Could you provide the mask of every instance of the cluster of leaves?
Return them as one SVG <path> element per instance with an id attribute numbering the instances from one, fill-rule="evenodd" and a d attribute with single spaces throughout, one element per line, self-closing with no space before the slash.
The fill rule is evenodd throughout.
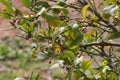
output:
<path id="1" fill-rule="evenodd" d="M 66 80 L 98 80 L 96 79 L 103 80 L 116 80 L 120 79 L 120 59 L 119 52 L 119 48 L 120 44 L 113 41 L 115 40 L 112 40 L 120 37 L 120 23 L 119 25 L 120 19 L 120 10 L 119 6 L 120 2 L 119 0 L 106 0 L 102 1 L 104 9 L 103 9 L 101 14 L 98 10 L 98 8 L 94 0 L 79 0 L 75 3 L 68 4 L 66 0 L 21 0 L 24 6 L 30 10 L 31 11 L 27 14 L 26 14 L 20 10 L 12 6 L 12 2 L 9 0 L 0 0 L 0 2 L 1 2 L 5 5 L 3 9 L 0 13 L 1 16 L 10 20 L 10 22 L 14 28 L 19 29 L 25 34 L 21 34 L 21 37 L 34 42 L 37 43 L 33 46 L 33 50 L 31 52 L 31 56 L 35 58 L 36 59 L 44 60 L 49 59 L 54 59 L 61 60 L 59 64 L 60 67 L 65 69 L 67 72 L 65 79 Z M 75 18 L 69 15 L 72 13 L 72 9 L 76 11 L 77 12 L 79 12 L 80 18 Z M 42 23 L 41 18 L 43 18 L 48 24 L 48 26 L 41 26 Z M 96 67 L 93 65 L 97 64 L 97 66 Z M 55 65 L 51 68 L 56 67 Z M 88 57 L 90 59 L 85 59 Z M 49 3 L 53 3 L 52 5 Z"/>

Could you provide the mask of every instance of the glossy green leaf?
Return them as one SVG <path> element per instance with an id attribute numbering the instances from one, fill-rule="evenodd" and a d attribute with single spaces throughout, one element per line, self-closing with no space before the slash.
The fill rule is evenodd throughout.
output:
<path id="1" fill-rule="evenodd" d="M 120 38 L 120 32 L 116 32 L 112 34 L 111 34 L 108 39 L 111 40 L 109 39 L 113 39 Z"/>

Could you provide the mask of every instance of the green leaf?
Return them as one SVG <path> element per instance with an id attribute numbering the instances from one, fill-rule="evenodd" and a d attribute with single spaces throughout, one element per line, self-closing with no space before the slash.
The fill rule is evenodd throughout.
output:
<path id="1" fill-rule="evenodd" d="M 65 6 L 66 5 L 65 1 L 61 1 L 61 0 L 56 4 L 60 6 Z"/>
<path id="2" fill-rule="evenodd" d="M 115 19 L 116 18 L 120 20 L 120 11 L 118 10 L 115 15 Z"/>
<path id="3" fill-rule="evenodd" d="M 39 80 L 40 74 L 40 73 L 39 71 L 36 75 L 34 80 Z"/>
<path id="4" fill-rule="evenodd" d="M 57 14 L 61 12 L 62 11 L 65 15 L 68 14 L 69 14 L 68 8 L 67 10 L 66 8 L 56 5 L 55 5 L 51 7 L 55 14 L 56 12 Z"/>
<path id="5" fill-rule="evenodd" d="M 66 46 L 70 49 L 74 49 L 78 47 L 79 46 L 83 39 L 83 35 L 82 34 L 78 34 L 80 35 L 74 37 L 76 38 L 68 42 L 66 42 Z"/>
<path id="6" fill-rule="evenodd" d="M 0 0 L 0 2 L 6 6 L 11 12 L 15 12 L 14 11 L 10 2 L 5 0 Z"/>
<path id="7" fill-rule="evenodd" d="M 111 5 L 112 4 L 116 4 L 116 0 L 104 0 L 104 3 L 107 4 Z"/>
<path id="8" fill-rule="evenodd" d="M 72 76 L 72 80 L 82 80 L 80 78 L 84 77 L 84 74 L 79 70 L 74 70 L 74 73 L 73 71 L 71 78 Z"/>
<path id="9" fill-rule="evenodd" d="M 89 32 L 84 33 L 84 38 L 85 38 L 87 42 L 92 42 L 96 39 L 91 35 L 94 35 L 96 32 L 97 28 L 93 28 L 92 30 L 89 30 Z"/>
<path id="10" fill-rule="evenodd" d="M 118 77 L 115 72 L 109 71 L 107 75 L 109 80 L 118 80 Z"/>
<path id="11" fill-rule="evenodd" d="M 111 16 L 109 13 L 107 13 L 103 12 L 102 15 L 104 20 L 109 20 Z"/>
<path id="12" fill-rule="evenodd" d="M 49 2 L 43 1 L 38 1 L 37 6 L 41 7 L 39 6 L 43 7 L 48 8 L 51 6 L 47 3 Z"/>
<path id="13" fill-rule="evenodd" d="M 75 56 L 73 52 L 69 50 L 64 50 L 63 53 L 72 60 L 76 59 L 75 58 Z"/>
<path id="14" fill-rule="evenodd" d="M 58 14 L 62 11 L 61 10 L 63 7 L 56 5 L 52 6 L 51 8 L 53 11 L 53 13 Z"/>
<path id="15" fill-rule="evenodd" d="M 59 14 L 61 11 L 61 9 L 52 9 L 54 14 Z"/>
<path id="16" fill-rule="evenodd" d="M 65 8 L 60 9 L 62 10 L 62 11 L 65 15 L 69 14 L 69 10 Z"/>
<path id="17" fill-rule="evenodd" d="M 84 19 L 85 17 L 86 19 L 86 13 L 88 12 L 86 12 L 89 7 L 89 5 L 86 5 L 82 8 L 81 13 Z"/>
<path id="18" fill-rule="evenodd" d="M 111 34 L 108 39 L 108 40 L 113 39 L 120 38 L 120 32 L 116 32 L 112 34 Z"/>
<path id="19" fill-rule="evenodd" d="M 34 0 L 22 0 L 23 5 L 28 8 L 32 8 L 33 4 L 34 4 Z"/>
<path id="20" fill-rule="evenodd" d="M 58 27 L 60 22 L 60 17 L 55 14 L 51 13 L 44 12 L 42 15 L 42 16 L 48 23 L 50 25 L 54 27 Z"/>
<path id="21" fill-rule="evenodd" d="M 33 76 L 33 72 L 31 72 L 31 74 L 29 78 L 29 80 L 32 80 Z"/>
<path id="22" fill-rule="evenodd" d="M 73 60 L 74 62 L 75 56 L 75 55 L 72 51 L 68 50 L 64 50 L 63 53 L 60 54 L 59 58 L 60 60 L 64 60 L 65 63 L 70 65 L 70 63 L 71 65 Z"/>
<path id="23" fill-rule="evenodd" d="M 15 9 L 15 12 L 17 16 L 23 16 L 23 14 L 21 10 L 17 9 Z"/>
<path id="24" fill-rule="evenodd" d="M 90 60 L 83 60 L 81 63 L 81 67 L 84 72 L 88 69 L 89 69 L 89 68 L 92 63 Z"/>

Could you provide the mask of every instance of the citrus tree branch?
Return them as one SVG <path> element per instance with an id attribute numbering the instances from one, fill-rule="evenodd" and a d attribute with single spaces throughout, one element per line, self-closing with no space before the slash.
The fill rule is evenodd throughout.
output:
<path id="1" fill-rule="evenodd" d="M 80 44 L 79 48 L 80 47 L 84 47 L 95 46 L 120 46 L 120 43 L 116 42 L 108 42 L 100 41 L 102 42 L 98 42 L 86 43 Z"/>

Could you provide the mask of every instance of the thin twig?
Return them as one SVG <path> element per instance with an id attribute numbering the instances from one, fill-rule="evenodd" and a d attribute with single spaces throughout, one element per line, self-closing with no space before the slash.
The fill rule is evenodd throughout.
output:
<path id="1" fill-rule="evenodd" d="M 120 46 L 120 43 L 116 42 L 108 42 L 100 41 L 102 42 L 98 42 L 86 43 L 80 44 L 79 48 L 80 47 L 84 47 L 95 46 Z"/>

